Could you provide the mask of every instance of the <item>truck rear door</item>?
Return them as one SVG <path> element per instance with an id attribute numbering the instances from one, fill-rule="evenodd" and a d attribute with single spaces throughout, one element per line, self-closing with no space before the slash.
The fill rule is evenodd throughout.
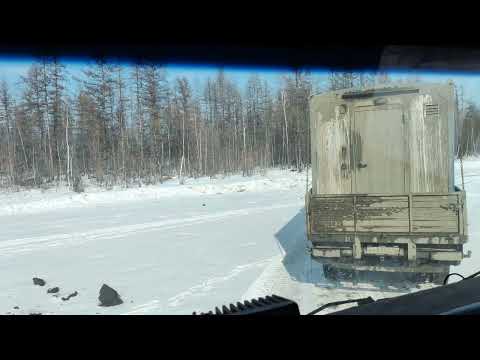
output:
<path id="1" fill-rule="evenodd" d="M 353 193 L 405 193 L 405 166 L 406 150 L 402 108 L 398 105 L 381 105 L 377 106 L 356 107 L 354 114 L 352 140 L 354 165 L 353 188 Z"/>

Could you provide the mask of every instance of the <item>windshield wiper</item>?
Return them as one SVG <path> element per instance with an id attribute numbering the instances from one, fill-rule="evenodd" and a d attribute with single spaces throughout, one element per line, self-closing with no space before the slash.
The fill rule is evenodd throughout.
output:
<path id="1" fill-rule="evenodd" d="M 340 301 L 331 302 L 324 305 L 305 315 L 314 315 L 323 310 L 329 307 L 336 306 L 349 303 L 354 303 L 356 302 L 358 306 L 359 306 L 371 303 L 376 301 L 371 297 L 367 297 L 365 298 L 355 299 Z"/>

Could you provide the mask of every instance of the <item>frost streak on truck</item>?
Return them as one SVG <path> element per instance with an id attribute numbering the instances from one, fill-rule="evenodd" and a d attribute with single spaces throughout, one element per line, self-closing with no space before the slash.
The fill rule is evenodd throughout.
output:
<path id="1" fill-rule="evenodd" d="M 454 185 L 454 147 L 456 104 L 453 84 L 421 85 L 414 86 L 380 87 L 358 91 L 350 90 L 336 91 L 312 96 L 310 100 L 312 187 L 306 195 L 307 232 L 312 245 L 312 256 L 326 264 L 357 270 L 422 272 L 441 276 L 449 271 L 449 266 L 459 264 L 463 257 L 463 245 L 467 240 L 465 192 Z"/>

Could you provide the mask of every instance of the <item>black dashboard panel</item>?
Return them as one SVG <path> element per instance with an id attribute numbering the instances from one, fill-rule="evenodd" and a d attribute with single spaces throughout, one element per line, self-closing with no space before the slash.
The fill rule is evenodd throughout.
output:
<path id="1" fill-rule="evenodd" d="M 480 277 L 463 280 L 455 283 L 392 298 L 382 299 L 372 303 L 328 314 L 331 315 L 443 315 L 480 314 Z"/>

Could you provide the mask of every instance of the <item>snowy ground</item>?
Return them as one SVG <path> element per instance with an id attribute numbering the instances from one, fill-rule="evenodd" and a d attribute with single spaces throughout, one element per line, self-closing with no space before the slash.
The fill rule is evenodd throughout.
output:
<path id="1" fill-rule="evenodd" d="M 418 290 L 414 288 L 405 288 L 405 284 L 371 281 L 354 285 L 349 283 L 333 284 L 325 280 L 320 266 L 309 261 L 306 250 L 304 209 L 305 175 L 287 171 L 271 170 L 264 176 L 188 180 L 182 187 L 174 180 L 158 185 L 126 190 L 114 189 L 109 192 L 89 186 L 84 194 L 73 194 L 61 189 L 0 194 L 0 313 L 25 314 L 33 313 L 58 314 L 190 314 L 194 311 L 208 311 L 219 305 L 274 293 L 298 301 L 303 314 L 327 302 L 367 296 L 376 299 Z M 480 160 L 465 161 L 465 174 L 471 239 L 465 250 L 472 250 L 472 257 L 453 270 L 466 274 L 478 271 L 476 264 L 480 264 L 480 229 L 473 220 L 480 207 Z M 103 282 L 115 288 L 124 300 L 124 304 L 109 308 L 98 307 L 98 293 Z M 32 285 L 32 277 L 42 277 L 48 283 L 43 287 Z M 47 288 L 60 286 L 59 297 L 47 293 Z M 78 290 L 78 296 L 62 302 L 61 297 Z"/>
<path id="2" fill-rule="evenodd" d="M 86 194 L 70 194 L 63 191 L 57 191 L 0 194 L 0 200 L 0 294 L 0 312 L 20 314 L 37 313 L 54 314 L 190 314 L 196 310 L 207 310 L 224 302 L 240 299 L 247 288 L 280 251 L 274 234 L 302 208 L 305 185 L 305 176 L 285 171 L 270 171 L 266 177 L 256 176 L 249 178 L 238 176 L 214 180 L 207 179 L 189 180 L 183 187 L 173 180 L 162 185 L 145 187 L 138 189 L 103 191 L 87 188 Z M 103 282 L 115 288 L 125 301 L 123 305 L 107 308 L 97 307 L 98 292 Z M 33 286 L 32 277 L 39 277 L 48 281 L 45 287 Z M 60 286 L 60 298 L 47 293 L 47 287 Z M 63 302 L 61 297 L 78 290 L 78 296 Z"/>

